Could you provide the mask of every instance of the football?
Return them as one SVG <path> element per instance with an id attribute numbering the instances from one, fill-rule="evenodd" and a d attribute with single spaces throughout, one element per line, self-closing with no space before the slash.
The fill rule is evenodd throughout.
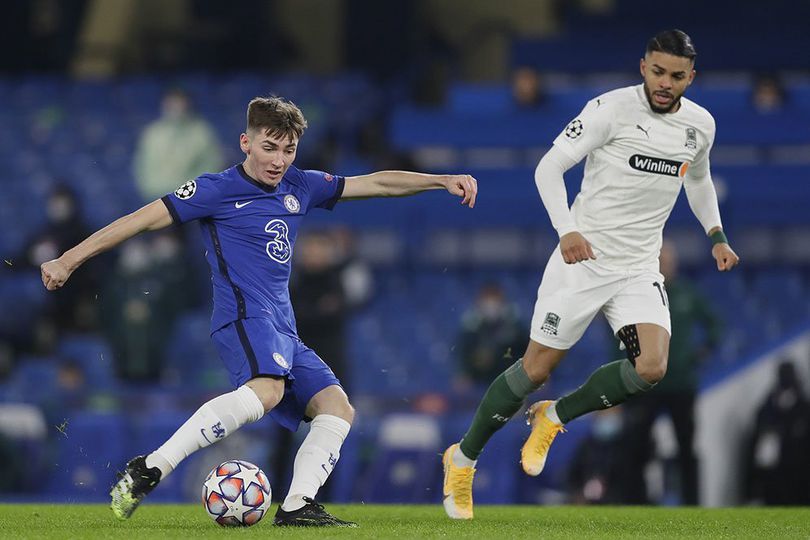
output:
<path id="1" fill-rule="evenodd" d="M 212 469 L 203 484 L 202 493 L 202 500 L 206 513 L 218 524 L 224 526 L 251 526 L 261 521 L 271 504 L 271 485 L 265 473 L 257 466 L 249 462 L 237 460 L 229 460 Z"/>

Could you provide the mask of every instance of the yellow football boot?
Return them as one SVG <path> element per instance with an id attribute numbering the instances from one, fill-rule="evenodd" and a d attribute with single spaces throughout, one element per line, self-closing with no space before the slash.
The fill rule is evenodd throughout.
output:
<path id="1" fill-rule="evenodd" d="M 541 401 L 532 405 L 527 411 L 527 422 L 532 429 L 528 438 L 521 450 L 521 461 L 523 469 L 529 476 L 536 476 L 541 473 L 545 465 L 549 449 L 557 434 L 565 431 L 563 425 L 555 423 L 544 414 L 553 401 Z"/>
<path id="2" fill-rule="evenodd" d="M 443 504 L 448 517 L 455 519 L 473 519 L 472 487 L 475 468 L 471 467 L 458 467 L 453 462 L 453 453 L 460 450 L 458 442 L 450 446 L 443 455 L 444 477 L 443 491 L 444 497 Z"/>

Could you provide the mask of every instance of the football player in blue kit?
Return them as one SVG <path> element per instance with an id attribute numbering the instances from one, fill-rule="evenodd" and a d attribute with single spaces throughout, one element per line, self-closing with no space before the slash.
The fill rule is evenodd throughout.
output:
<path id="1" fill-rule="evenodd" d="M 335 466 L 355 413 L 339 382 L 327 364 L 298 338 L 288 287 L 293 250 L 300 222 L 313 208 L 332 209 L 339 200 L 410 195 L 433 189 L 443 189 L 462 198 L 460 203 L 473 208 L 477 194 L 477 181 L 469 175 L 432 175 L 400 171 L 384 171 L 348 178 L 293 166 L 298 144 L 308 124 L 299 108 L 282 97 L 254 98 L 247 107 L 247 132 L 240 134 L 240 147 L 246 157 L 243 162 L 217 174 L 202 174 L 169 194 L 108 225 L 59 257 L 42 265 L 42 280 L 48 290 L 59 289 L 82 263 L 140 233 L 195 220 L 199 222 L 212 275 L 214 304 L 210 333 L 236 389 L 204 403 L 164 444 L 151 453 L 130 459 L 111 492 L 113 512 L 121 519 L 129 518 L 146 495 L 188 455 L 230 435 L 242 425 L 259 420 L 266 413 L 286 428 L 295 431 L 302 419 L 311 421 L 311 428 L 296 455 L 289 493 L 277 511 L 275 525 L 314 526 L 355 526 L 331 515 L 313 499 Z"/>

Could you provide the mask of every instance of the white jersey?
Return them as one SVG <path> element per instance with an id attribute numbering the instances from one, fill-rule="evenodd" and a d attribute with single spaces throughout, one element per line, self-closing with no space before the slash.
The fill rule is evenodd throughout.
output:
<path id="1" fill-rule="evenodd" d="M 657 270 L 663 227 L 675 203 L 683 182 L 692 179 L 705 179 L 709 174 L 709 155 L 715 134 L 715 121 L 708 111 L 682 96 L 678 112 L 663 114 L 653 112 L 644 93 L 643 84 L 608 92 L 588 102 L 578 117 L 571 121 L 553 143 L 577 163 L 587 156 L 581 190 L 570 210 L 578 231 L 591 243 L 597 258 L 593 263 L 610 268 L 647 268 Z"/>

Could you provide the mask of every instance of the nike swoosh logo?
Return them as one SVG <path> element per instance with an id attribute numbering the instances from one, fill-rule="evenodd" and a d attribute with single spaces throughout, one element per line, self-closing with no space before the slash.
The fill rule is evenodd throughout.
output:
<path id="1" fill-rule="evenodd" d="M 237 202 L 235 203 L 235 207 L 238 209 L 242 208 L 250 204 L 255 201 L 250 200 L 252 201 L 242 202 L 244 203 Z"/>
<path id="2" fill-rule="evenodd" d="M 211 444 L 211 442 L 207 437 L 205 433 L 205 429 L 203 428 L 201 428 L 200 431 L 202 435 L 209 444 Z"/>

